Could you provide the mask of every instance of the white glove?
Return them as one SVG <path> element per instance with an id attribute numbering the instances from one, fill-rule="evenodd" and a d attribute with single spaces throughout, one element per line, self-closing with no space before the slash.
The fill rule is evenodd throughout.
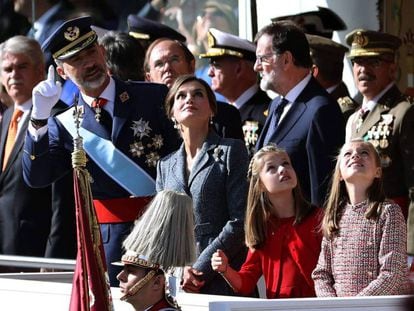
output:
<path id="1" fill-rule="evenodd" d="M 48 71 L 48 76 L 46 80 L 42 81 L 35 86 L 32 91 L 32 98 L 33 106 L 31 118 L 42 120 L 48 118 L 54 105 L 58 102 L 62 91 L 62 87 L 60 82 L 55 80 L 55 74 L 53 65 L 50 65 Z"/>

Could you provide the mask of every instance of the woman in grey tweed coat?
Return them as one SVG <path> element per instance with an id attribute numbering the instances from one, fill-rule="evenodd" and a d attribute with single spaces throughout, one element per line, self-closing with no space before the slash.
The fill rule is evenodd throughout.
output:
<path id="1" fill-rule="evenodd" d="M 219 137 L 210 127 L 210 121 L 216 110 L 216 104 L 214 95 L 207 83 L 203 80 L 190 75 L 186 75 L 178 78 L 168 93 L 166 100 L 166 110 L 169 117 L 173 120 L 183 139 L 181 147 L 175 152 L 160 160 L 158 164 L 156 185 L 158 191 L 166 189 L 184 192 L 193 198 L 194 205 L 196 241 L 199 253 L 197 260 L 191 267 L 185 267 L 182 283 L 182 288 L 187 292 L 226 295 L 234 295 L 233 291 L 218 273 L 212 270 L 210 260 L 213 253 L 221 248 L 231 259 L 232 267 L 238 271 L 245 258 L 246 254 L 243 229 L 247 192 L 247 180 L 246 176 L 248 163 L 247 149 L 244 145 L 243 141 Z"/>

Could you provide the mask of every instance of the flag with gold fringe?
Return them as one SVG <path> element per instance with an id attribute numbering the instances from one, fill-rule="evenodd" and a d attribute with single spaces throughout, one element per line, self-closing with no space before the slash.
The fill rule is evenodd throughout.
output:
<path id="1" fill-rule="evenodd" d="M 72 160 L 76 209 L 77 237 L 77 252 L 76 265 L 74 274 L 70 305 L 70 311 L 112 311 L 113 307 L 108 276 L 101 235 L 94 208 L 90 184 L 91 177 L 86 169 L 86 154 L 83 148 L 82 138 L 78 135 L 74 139 L 74 151 L 72 154 Z M 76 105 L 75 106 L 74 118 L 78 129 L 80 122 L 79 120 L 80 114 Z"/>

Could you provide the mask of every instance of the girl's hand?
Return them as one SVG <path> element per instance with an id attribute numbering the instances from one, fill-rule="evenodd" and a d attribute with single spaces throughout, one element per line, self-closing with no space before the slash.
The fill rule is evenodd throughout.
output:
<path id="1" fill-rule="evenodd" d="M 218 249 L 212 256 L 211 261 L 211 265 L 213 270 L 223 274 L 227 271 L 228 265 L 228 259 L 224 252 L 222 250 Z"/>

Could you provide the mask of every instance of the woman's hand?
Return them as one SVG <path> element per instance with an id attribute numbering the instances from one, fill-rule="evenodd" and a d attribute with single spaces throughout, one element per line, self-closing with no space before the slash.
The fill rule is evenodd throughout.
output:
<path id="1" fill-rule="evenodd" d="M 186 292 L 191 293 L 199 293 L 201 288 L 203 287 L 205 282 L 200 280 L 199 277 L 204 273 L 189 266 L 185 266 L 184 269 L 182 285 L 182 289 Z"/>

